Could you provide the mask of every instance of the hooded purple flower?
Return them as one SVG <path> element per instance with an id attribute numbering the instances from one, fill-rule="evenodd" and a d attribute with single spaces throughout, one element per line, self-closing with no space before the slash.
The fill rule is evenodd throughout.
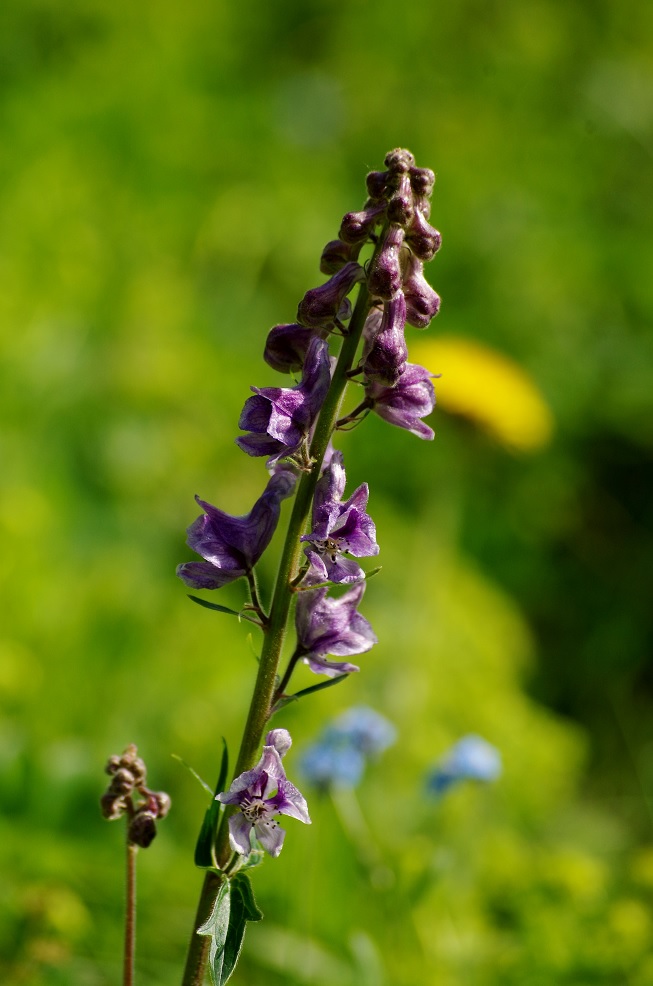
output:
<path id="1" fill-rule="evenodd" d="M 387 387 L 374 381 L 367 382 L 366 395 L 371 404 L 372 409 L 382 418 L 392 424 L 405 429 L 423 439 L 430 440 L 434 438 L 434 431 L 420 419 L 433 412 L 435 401 L 435 392 L 431 380 L 433 375 L 423 367 L 416 364 L 406 364 L 405 369 L 397 384 L 393 387 Z"/>
<path id="2" fill-rule="evenodd" d="M 347 662 L 328 661 L 324 656 L 328 654 L 344 657 L 360 654 L 371 649 L 377 639 L 368 621 L 357 612 L 357 607 L 365 591 L 365 583 L 359 583 L 337 598 L 328 597 L 326 587 L 304 591 L 298 594 L 296 613 L 296 624 L 298 647 L 305 663 L 316 673 L 331 677 L 360 670 L 357 666 Z"/>
<path id="3" fill-rule="evenodd" d="M 239 422 L 239 427 L 252 433 L 236 438 L 236 444 L 251 456 L 268 455 L 272 462 L 292 455 L 297 452 L 305 439 L 324 400 L 330 384 L 330 364 L 327 342 L 315 337 L 309 344 L 305 358 L 302 379 L 299 385 L 293 388 L 251 388 L 255 395 L 246 401 Z"/>
<path id="4" fill-rule="evenodd" d="M 404 333 L 406 318 L 406 302 L 402 291 L 398 291 L 392 299 L 385 302 L 378 331 L 370 342 L 366 339 L 366 343 L 369 348 L 363 362 L 363 368 L 367 377 L 389 386 L 396 384 L 405 368 L 408 354 Z M 378 315 L 370 322 L 373 327 Z"/>
<path id="5" fill-rule="evenodd" d="M 307 824 L 311 822 L 306 802 L 303 796 L 287 779 L 281 760 L 293 742 L 285 729 L 276 729 L 268 732 L 262 756 L 257 766 L 234 779 L 228 791 L 220 793 L 215 798 L 223 804 L 239 806 L 240 812 L 229 816 L 229 837 L 232 850 L 247 857 L 251 851 L 251 838 L 252 830 L 264 850 L 274 857 L 278 856 L 282 848 L 286 832 L 278 826 L 275 816 L 281 813 L 293 817 Z"/>
<path id="6" fill-rule="evenodd" d="M 206 560 L 202 562 L 190 562 L 178 566 L 177 575 L 190 587 L 203 589 L 216 589 L 250 572 L 270 542 L 279 519 L 281 501 L 293 493 L 297 476 L 287 468 L 279 471 L 269 479 L 265 490 L 248 514 L 235 517 L 227 514 L 210 504 L 196 497 L 205 514 L 197 519 L 188 529 L 187 545 Z"/>
<path id="7" fill-rule="evenodd" d="M 335 450 L 328 465 L 317 483 L 313 503 L 312 530 L 310 534 L 302 536 L 302 541 L 310 542 L 305 551 L 310 564 L 307 581 L 313 584 L 328 581 L 336 583 L 351 583 L 364 579 L 364 572 L 355 561 L 341 557 L 343 551 L 358 557 L 378 555 L 375 525 L 366 512 L 369 493 L 367 484 L 360 485 L 346 502 L 342 502 L 346 481 L 342 452 Z"/>
<path id="8" fill-rule="evenodd" d="M 357 262 L 349 262 L 321 286 L 308 290 L 298 307 L 297 316 L 297 321 L 306 326 L 314 328 L 326 328 L 333 327 L 340 316 L 340 307 L 356 283 L 364 279 L 364 270 Z"/>
<path id="9" fill-rule="evenodd" d="M 264 359 L 272 368 L 284 373 L 289 373 L 301 370 L 310 344 L 316 333 L 311 329 L 296 323 L 276 325 L 270 331 L 267 338 L 264 353 Z"/>

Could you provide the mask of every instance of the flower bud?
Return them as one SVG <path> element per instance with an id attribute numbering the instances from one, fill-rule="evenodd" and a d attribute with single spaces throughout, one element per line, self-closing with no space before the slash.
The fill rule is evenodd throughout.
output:
<path id="1" fill-rule="evenodd" d="M 170 810 L 171 804 L 170 796 L 166 792 L 160 791 L 162 792 L 151 792 L 151 796 L 149 800 L 149 806 L 156 814 L 157 818 L 161 819 L 166 817 Z"/>
<path id="2" fill-rule="evenodd" d="M 367 175 L 366 180 L 367 190 L 371 200 L 376 201 L 380 200 L 384 198 L 388 176 L 388 172 L 372 171 Z"/>
<path id="3" fill-rule="evenodd" d="M 375 226 L 381 219 L 385 210 L 385 202 L 364 209 L 359 212 L 350 212 L 344 216 L 340 227 L 339 236 L 342 241 L 349 244 L 357 244 L 363 242 L 369 237 Z"/>
<path id="4" fill-rule="evenodd" d="M 412 326 L 422 329 L 427 327 L 433 317 L 438 313 L 440 306 L 440 297 L 426 280 L 423 275 L 423 262 L 411 254 L 408 264 L 408 267 L 403 286 L 407 310 L 406 320 Z"/>
<path id="5" fill-rule="evenodd" d="M 156 814 L 146 809 L 137 811 L 130 821 L 127 834 L 128 840 L 132 843 L 143 848 L 149 847 L 156 835 Z"/>
<path id="6" fill-rule="evenodd" d="M 411 167 L 409 171 L 411 187 L 416 196 L 423 197 L 429 197 L 432 193 L 435 181 L 435 174 L 431 169 L 423 168 Z"/>
<path id="7" fill-rule="evenodd" d="M 398 291 L 395 297 L 385 303 L 380 330 L 374 340 L 372 347 L 363 364 L 363 369 L 367 379 L 392 387 L 398 382 L 405 368 L 408 355 L 404 334 L 404 329 L 406 318 L 406 305 L 403 292 Z"/>
<path id="8" fill-rule="evenodd" d="M 411 152 L 405 149 L 397 148 L 387 154 L 384 162 L 386 166 L 390 171 L 407 173 L 415 163 L 415 159 Z"/>
<path id="9" fill-rule="evenodd" d="M 331 275 L 336 273 L 349 262 L 355 260 L 355 256 L 358 252 L 351 243 L 346 243 L 338 239 L 329 242 L 323 249 L 320 262 L 320 271 L 325 274 Z"/>
<path id="10" fill-rule="evenodd" d="M 431 260 L 441 245 L 441 234 L 428 223 L 419 209 L 416 209 L 411 223 L 406 235 L 406 240 L 412 251 L 420 260 L 427 262 Z"/>
<path id="11" fill-rule="evenodd" d="M 411 220 L 414 212 L 412 191 L 408 175 L 404 174 L 400 174 L 396 183 L 396 188 L 389 199 L 387 207 L 387 216 L 389 221 L 405 227 Z"/>
<path id="12" fill-rule="evenodd" d="M 268 334 L 264 352 L 264 360 L 274 369 L 283 373 L 290 373 L 302 370 L 307 350 L 314 335 L 313 329 L 294 323 L 274 326 Z"/>
<path id="13" fill-rule="evenodd" d="M 134 789 L 135 783 L 135 778 L 131 771 L 121 766 L 114 774 L 108 790 L 115 796 L 120 796 L 129 794 Z"/>
<path id="14" fill-rule="evenodd" d="M 404 231 L 398 224 L 389 227 L 382 246 L 373 263 L 368 276 L 368 288 L 371 296 L 381 298 L 385 300 L 391 299 L 401 287 L 401 273 L 399 255 L 404 239 Z"/>
<path id="15" fill-rule="evenodd" d="M 358 263 L 350 262 L 324 284 L 306 292 L 298 307 L 297 321 L 305 326 L 317 328 L 327 328 L 333 325 L 342 303 L 355 284 L 363 278 L 364 274 L 363 269 Z"/>
<path id="16" fill-rule="evenodd" d="M 101 811 L 104 818 L 108 820 L 117 820 L 124 814 L 127 808 L 125 801 L 120 797 L 115 796 L 111 791 L 107 791 L 102 796 L 100 800 Z"/>

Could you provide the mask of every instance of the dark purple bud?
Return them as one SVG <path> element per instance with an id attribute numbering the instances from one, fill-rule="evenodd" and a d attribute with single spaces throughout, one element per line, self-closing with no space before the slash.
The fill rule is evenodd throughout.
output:
<path id="1" fill-rule="evenodd" d="M 171 805 L 171 800 L 169 795 L 165 792 L 151 792 L 149 808 L 154 812 L 159 819 L 165 818 L 169 812 Z"/>
<path id="2" fill-rule="evenodd" d="M 390 222 L 405 226 L 410 222 L 414 211 L 412 191 L 409 178 L 407 174 L 400 174 L 396 183 L 396 187 L 388 201 L 387 210 L 387 217 Z"/>
<path id="3" fill-rule="evenodd" d="M 373 342 L 372 347 L 363 364 L 363 369 L 367 378 L 388 386 L 395 386 L 404 370 L 408 354 L 404 334 L 406 315 L 406 304 L 403 293 L 399 290 L 393 299 L 385 302 L 381 326 Z"/>
<path id="4" fill-rule="evenodd" d="M 255 395 L 246 401 L 238 425 L 251 433 L 236 439 L 237 444 L 248 454 L 254 456 L 268 455 L 270 463 L 296 454 L 305 440 L 326 396 L 330 383 L 330 363 L 327 343 L 322 339 L 314 338 L 309 345 L 304 363 L 302 379 L 299 385 L 293 388 L 251 388 Z"/>
<path id="5" fill-rule="evenodd" d="M 416 196 L 429 198 L 432 193 L 435 181 L 435 175 L 432 169 L 412 167 L 409 170 L 411 187 Z"/>
<path id="6" fill-rule="evenodd" d="M 114 796 L 109 790 L 102 795 L 100 802 L 101 810 L 103 817 L 107 820 L 118 820 L 124 813 L 128 809 L 123 798 Z"/>
<path id="7" fill-rule="evenodd" d="M 374 306 L 370 309 L 363 327 L 363 339 L 364 343 L 362 357 L 363 363 L 373 348 L 374 342 L 381 328 L 383 320 L 383 307 Z"/>
<path id="8" fill-rule="evenodd" d="M 396 386 L 387 388 L 376 382 L 369 382 L 366 386 L 366 395 L 372 403 L 372 409 L 382 418 L 392 424 L 405 429 L 425 440 L 433 439 L 434 431 L 421 420 L 432 412 L 435 404 L 435 395 L 431 373 L 423 367 L 415 364 L 407 364 Z"/>
<path id="9" fill-rule="evenodd" d="M 424 262 L 430 261 L 441 246 L 441 234 L 429 224 L 419 209 L 415 209 L 414 215 L 406 236 L 406 241 L 415 255 Z"/>
<path id="10" fill-rule="evenodd" d="M 117 755 L 112 755 L 107 761 L 105 768 L 105 772 L 110 775 L 113 775 L 119 768 L 121 764 L 121 757 Z"/>
<path id="11" fill-rule="evenodd" d="M 368 288 L 371 296 L 386 299 L 392 298 L 401 287 L 400 251 L 404 240 L 404 231 L 399 225 L 392 225 L 388 229 L 381 248 L 373 263 L 368 276 Z"/>
<path id="12" fill-rule="evenodd" d="M 302 369 L 307 351 L 311 341 L 315 336 L 314 330 L 295 323 L 278 325 L 272 328 L 268 335 L 264 352 L 264 359 L 272 368 L 283 373 L 297 372 Z"/>
<path id="13" fill-rule="evenodd" d="M 388 177 L 388 172 L 372 171 L 367 175 L 366 180 L 367 190 L 371 200 L 376 201 L 384 199 Z"/>
<path id="14" fill-rule="evenodd" d="M 379 204 L 372 205 L 359 212 L 351 212 L 345 215 L 342 221 L 339 234 L 341 240 L 349 244 L 357 244 L 366 240 L 373 231 L 374 227 L 382 220 L 385 210 L 385 202 Z"/>
<path id="15" fill-rule="evenodd" d="M 134 788 L 135 782 L 134 776 L 131 771 L 123 767 L 118 769 L 114 774 L 108 790 L 115 796 L 121 796 L 129 794 Z"/>
<path id="16" fill-rule="evenodd" d="M 156 835 L 156 815 L 148 810 L 140 810 L 134 814 L 129 823 L 127 835 L 128 841 L 142 848 L 149 847 Z"/>
<path id="17" fill-rule="evenodd" d="M 194 588 L 216 589 L 250 572 L 270 542 L 279 520 L 281 501 L 292 495 L 297 477 L 286 469 L 276 473 L 269 479 L 265 491 L 248 514 L 241 516 L 231 516 L 196 497 L 205 514 L 197 519 L 188 529 L 187 545 L 203 558 L 204 562 L 190 562 L 178 566 L 177 575 L 188 585 Z"/>
<path id="18" fill-rule="evenodd" d="M 411 254 L 403 286 L 407 312 L 406 319 L 409 324 L 417 328 L 423 329 L 427 327 L 433 317 L 438 313 L 440 306 L 440 297 L 426 280 L 423 274 L 423 262 Z"/>
<path id="19" fill-rule="evenodd" d="M 303 325 L 315 328 L 327 328 L 333 326 L 342 303 L 356 283 L 364 278 L 364 270 L 358 263 L 350 262 L 324 284 L 308 291 L 298 306 L 297 319 Z"/>
<path id="20" fill-rule="evenodd" d="M 387 168 L 392 172 L 407 173 L 411 167 L 413 167 L 415 163 L 414 157 L 411 152 L 405 149 L 397 148 L 387 154 L 384 161 Z"/>
<path id="21" fill-rule="evenodd" d="M 358 251 L 351 243 L 346 243 L 338 239 L 329 242 L 323 249 L 320 262 L 320 271 L 325 274 L 330 275 L 334 274 L 341 270 L 346 264 L 355 260 L 357 255 Z"/>

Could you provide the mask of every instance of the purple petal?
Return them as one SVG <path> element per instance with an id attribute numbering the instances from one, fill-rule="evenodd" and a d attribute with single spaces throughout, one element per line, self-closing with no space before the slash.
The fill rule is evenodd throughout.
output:
<path id="1" fill-rule="evenodd" d="M 330 678 L 337 677 L 343 674 L 358 672 L 361 671 L 359 667 L 348 662 L 330 662 L 326 658 L 310 655 L 304 658 L 304 663 L 308 665 L 311 671 L 318 674 L 323 674 Z"/>
<path id="2" fill-rule="evenodd" d="M 265 819 L 255 823 L 254 828 L 256 837 L 265 851 L 269 853 L 272 857 L 278 857 L 282 849 L 285 836 L 285 832 L 274 819 Z"/>
<path id="3" fill-rule="evenodd" d="M 252 823 L 246 819 L 243 813 L 239 812 L 229 817 L 229 839 L 231 847 L 234 851 L 242 855 L 248 856 L 251 851 L 250 835 L 252 827 Z"/>
<path id="4" fill-rule="evenodd" d="M 222 569 L 209 562 L 188 562 L 177 566 L 176 575 L 189 587 L 197 589 L 217 589 L 246 574 L 245 569 Z"/>

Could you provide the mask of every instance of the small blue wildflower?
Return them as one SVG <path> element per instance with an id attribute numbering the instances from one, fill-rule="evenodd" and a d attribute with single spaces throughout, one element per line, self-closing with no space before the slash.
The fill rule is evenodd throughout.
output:
<path id="1" fill-rule="evenodd" d="M 371 708 L 360 706 L 347 710 L 333 722 L 326 727 L 315 743 L 307 749 L 299 764 L 299 769 L 310 783 L 324 791 L 332 787 L 356 787 L 361 781 L 367 759 L 378 755 L 396 741 L 396 730 L 393 724 Z"/>
<path id="2" fill-rule="evenodd" d="M 460 739 L 439 761 L 427 777 L 427 789 L 436 796 L 442 794 L 455 784 L 464 780 L 474 780 L 487 783 L 496 780 L 502 772 L 501 756 L 498 750 L 484 739 L 474 734 L 470 734 Z"/>

